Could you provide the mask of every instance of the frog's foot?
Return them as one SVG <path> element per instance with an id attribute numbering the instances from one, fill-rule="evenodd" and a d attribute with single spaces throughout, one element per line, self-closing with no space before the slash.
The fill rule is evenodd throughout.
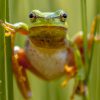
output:
<path id="1" fill-rule="evenodd" d="M 74 84 L 74 89 L 70 98 L 70 100 L 74 100 L 74 97 L 76 94 L 80 96 L 85 96 L 86 94 L 87 88 L 86 84 L 82 81 L 77 82 L 79 83 L 76 82 L 75 86 Z"/>
<path id="2" fill-rule="evenodd" d="M 13 33 L 13 35 L 17 32 L 21 33 L 22 34 L 26 35 L 30 32 L 28 32 L 28 27 L 25 23 L 19 22 L 15 24 L 11 24 L 7 22 L 5 22 L 1 20 L 0 21 L 0 25 L 4 26 L 3 27 L 7 32 L 5 33 L 8 33 L 4 35 L 7 35 L 7 37 L 9 32 L 11 36 Z"/>
<path id="3" fill-rule="evenodd" d="M 12 24 L 5 22 L 4 23 L 1 19 L 0 22 L 0 23 L 3 27 L 3 29 L 4 27 L 6 31 L 13 33 L 15 33 L 15 30 Z"/>
<path id="4" fill-rule="evenodd" d="M 14 73 L 16 78 L 17 84 L 23 96 L 26 100 L 28 100 L 28 97 L 29 99 L 32 95 L 28 80 L 26 73 L 27 62 L 25 62 L 25 58 L 23 56 L 24 54 L 23 49 L 18 48 L 20 47 L 15 47 L 15 53 L 14 51 L 15 55 L 13 57 L 12 55 L 13 69 Z"/>
<path id="5" fill-rule="evenodd" d="M 76 75 L 77 69 L 76 67 L 72 66 L 65 65 L 65 72 L 67 75 L 66 74 L 67 78 L 62 82 L 61 86 L 63 87 L 67 85 L 68 81 Z"/>

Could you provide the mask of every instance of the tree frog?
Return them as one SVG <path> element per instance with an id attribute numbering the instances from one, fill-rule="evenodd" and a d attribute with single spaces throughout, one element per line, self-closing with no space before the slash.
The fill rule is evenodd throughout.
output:
<path id="1" fill-rule="evenodd" d="M 9 36 L 7 35 L 10 34 L 12 38 L 12 48 L 15 47 L 12 53 L 12 57 L 13 71 L 15 75 L 18 86 L 24 98 L 27 99 L 31 97 L 32 95 L 26 72 L 26 70 L 29 70 L 31 72 L 44 80 L 50 81 L 58 78 L 64 75 L 66 75 L 67 78 L 66 79 L 63 83 L 63 85 L 67 83 L 67 81 L 68 81 L 74 77 L 77 77 L 80 70 L 78 70 L 82 68 L 80 67 L 78 67 L 77 64 L 78 63 L 75 61 L 80 59 L 84 64 L 84 60 L 83 41 L 83 36 L 82 34 L 78 34 L 71 42 L 69 38 L 68 37 L 67 29 L 68 31 L 67 17 L 67 13 L 62 10 L 60 10 L 53 12 L 42 12 L 38 10 L 33 10 L 29 15 L 30 25 L 20 22 L 19 23 L 11 24 L 7 22 L 2 22 L 4 21 L 0 20 L 0 24 L 5 28 L 7 32 L 6 32 L 5 36 Z M 15 35 L 18 32 L 27 36 L 26 42 L 25 44 L 25 48 L 23 49 L 17 46 L 16 46 L 14 47 L 14 39 Z M 79 90 L 80 92 L 84 92 L 84 85 L 80 84 L 81 82 L 80 80 L 79 82 L 74 90 L 74 91 L 71 97 L 71 100 L 74 98 L 74 94 Z M 91 34 L 88 39 L 88 47 L 90 50 L 93 40 L 93 34 Z M 77 55 L 80 54 L 80 58 L 79 59 L 77 58 Z M 82 74 L 84 74 L 84 72 L 82 73 L 80 72 Z M 79 51 L 78 53 L 76 52 Z M 83 85 L 83 89 L 82 87 Z"/>

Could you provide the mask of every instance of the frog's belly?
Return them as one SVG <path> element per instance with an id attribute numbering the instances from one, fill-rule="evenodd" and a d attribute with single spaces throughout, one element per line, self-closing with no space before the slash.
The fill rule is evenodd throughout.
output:
<path id="1" fill-rule="evenodd" d="M 49 50 L 51 49 L 45 50 L 41 50 L 32 45 L 33 47 L 30 46 L 30 44 L 26 46 L 29 46 L 25 48 L 27 49 L 25 49 L 26 51 L 27 56 L 30 61 L 32 65 L 38 73 L 40 73 L 45 79 L 49 80 L 54 79 L 62 75 L 63 73 L 64 75 L 64 65 L 66 64 L 67 54 L 66 50 L 64 49 L 56 50 L 55 52 L 51 51 Z"/>

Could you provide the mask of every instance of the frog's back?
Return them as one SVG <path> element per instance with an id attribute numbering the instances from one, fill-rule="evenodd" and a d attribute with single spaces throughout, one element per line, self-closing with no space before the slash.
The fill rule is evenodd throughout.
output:
<path id="1" fill-rule="evenodd" d="M 29 60 L 30 60 L 31 65 L 32 63 L 33 70 L 34 68 L 36 72 L 37 70 L 37 75 L 45 79 L 50 80 L 51 80 L 63 75 L 64 73 L 64 66 L 66 63 L 67 57 L 67 53 L 65 48 L 61 48 L 56 50 L 44 48 L 37 48 L 35 45 L 31 44 L 30 40 L 27 40 L 25 51 Z"/>

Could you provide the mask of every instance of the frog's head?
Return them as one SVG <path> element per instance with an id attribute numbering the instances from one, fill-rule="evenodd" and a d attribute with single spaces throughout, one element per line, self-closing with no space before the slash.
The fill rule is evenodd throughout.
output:
<path id="1" fill-rule="evenodd" d="M 31 23 L 30 32 L 29 36 L 32 41 L 32 43 L 33 43 L 38 46 L 45 47 L 50 47 L 48 48 L 54 47 L 52 48 L 57 47 L 62 47 L 64 45 L 65 41 L 67 28 L 67 24 L 66 19 L 67 19 L 67 15 L 63 10 L 59 10 L 55 12 L 41 12 L 38 10 L 34 10 L 29 14 L 29 18 Z"/>

